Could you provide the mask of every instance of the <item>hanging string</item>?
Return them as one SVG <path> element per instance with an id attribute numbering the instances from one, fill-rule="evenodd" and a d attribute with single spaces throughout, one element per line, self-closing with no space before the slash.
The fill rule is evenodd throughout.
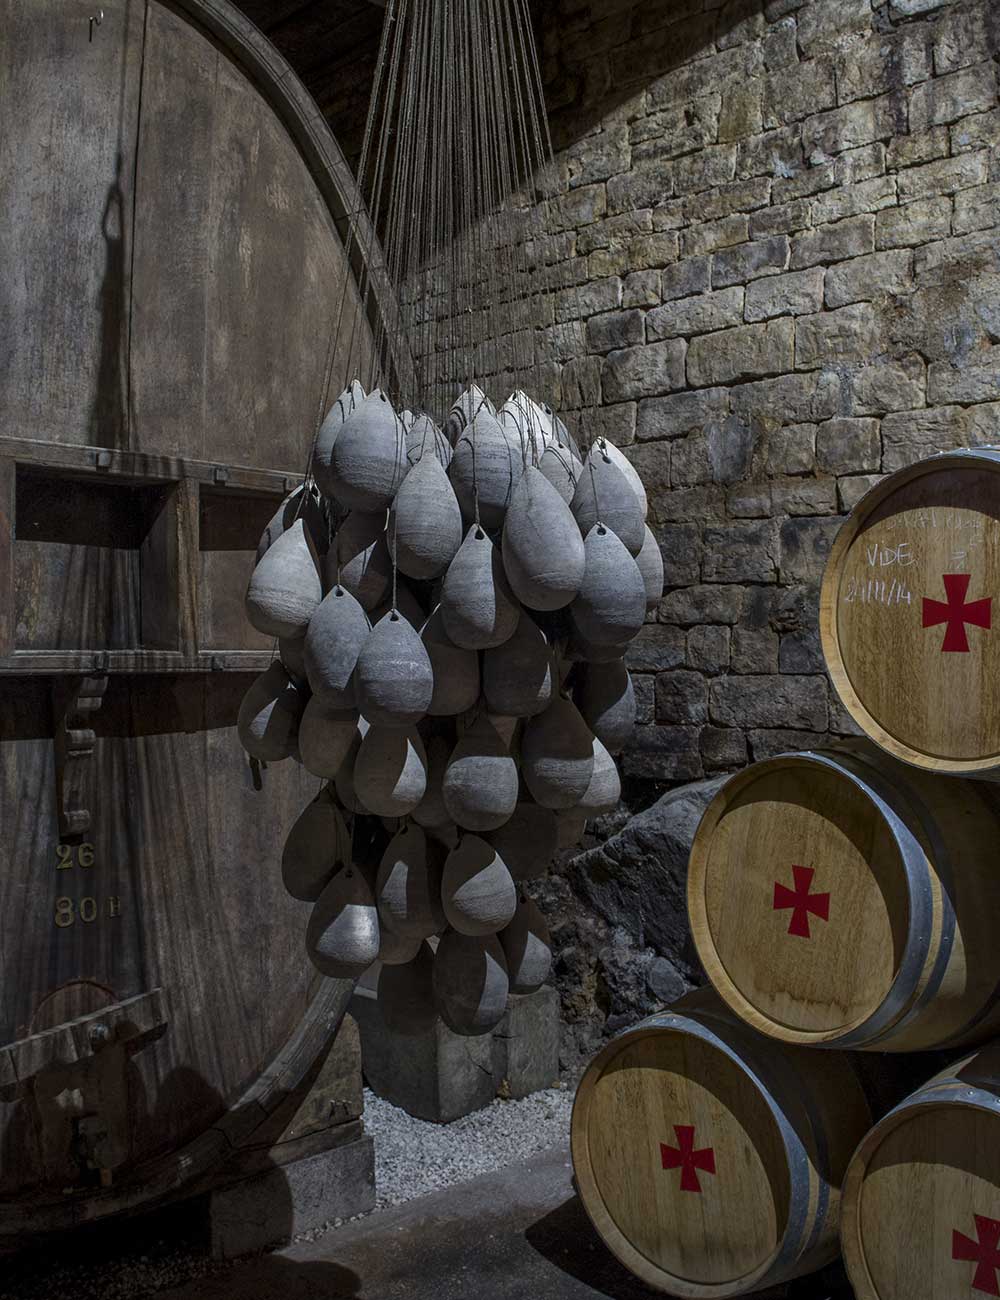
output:
<path id="1" fill-rule="evenodd" d="M 542 378 L 555 378 L 556 368 L 541 364 L 540 344 L 547 326 L 575 313 L 555 313 L 541 297 L 556 294 L 557 273 L 545 264 L 543 236 L 550 224 L 552 147 L 545 115 L 540 69 L 526 0 L 389 0 L 376 64 L 372 98 L 362 146 L 357 182 L 365 201 L 350 214 L 345 245 L 349 262 L 357 267 L 357 287 L 344 281 L 328 365 L 343 353 L 349 301 L 348 381 L 354 374 L 382 387 L 394 403 L 442 422 L 462 383 L 491 394 L 498 409 L 509 396 L 529 392 L 540 402 L 550 395 Z M 523 462 L 538 460 L 534 411 L 521 409 Z M 579 276 L 570 276 L 579 298 Z"/>

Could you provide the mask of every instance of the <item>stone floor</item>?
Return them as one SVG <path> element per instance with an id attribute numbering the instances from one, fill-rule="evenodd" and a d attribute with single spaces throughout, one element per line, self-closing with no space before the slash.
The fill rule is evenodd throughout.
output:
<path id="1" fill-rule="evenodd" d="M 536 1154 L 526 1160 L 351 1223 L 314 1241 L 237 1263 L 234 1267 L 160 1294 L 158 1300 L 431 1300 L 586 1300 L 597 1296 L 612 1300 L 649 1300 L 653 1294 L 623 1269 L 598 1241 L 572 1188 L 569 1151 L 563 1146 Z M 804 1280 L 768 1294 L 775 1300 L 848 1300 L 852 1294 L 836 1271 L 822 1278 Z"/>

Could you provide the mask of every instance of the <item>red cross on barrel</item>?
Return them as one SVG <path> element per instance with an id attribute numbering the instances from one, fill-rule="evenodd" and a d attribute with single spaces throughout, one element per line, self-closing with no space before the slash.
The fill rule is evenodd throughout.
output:
<path id="1" fill-rule="evenodd" d="M 970 648 L 965 626 L 967 624 L 990 630 L 992 621 L 992 597 L 966 603 L 966 598 L 971 580 L 970 574 L 947 574 L 942 577 L 947 598 L 946 602 L 925 597 L 923 601 L 922 626 L 926 629 L 946 623 L 946 632 L 941 648 L 942 653 L 969 653 Z"/>
<path id="2" fill-rule="evenodd" d="M 660 1151 L 663 1170 L 681 1169 L 680 1190 L 686 1192 L 701 1193 L 702 1189 L 698 1176 L 698 1170 L 714 1175 L 716 1170 L 714 1149 L 710 1148 L 695 1150 L 694 1146 L 695 1134 L 695 1126 L 673 1125 L 678 1146 L 674 1147 L 661 1143 Z"/>
<path id="3" fill-rule="evenodd" d="M 985 1216 L 974 1215 L 977 1239 L 973 1240 L 958 1230 L 953 1230 L 952 1249 L 952 1258 L 957 1261 L 975 1262 L 977 1266 L 972 1283 L 973 1290 L 1000 1298 L 1000 1287 L 997 1280 L 997 1272 L 1000 1268 L 1000 1221 Z"/>
<path id="4" fill-rule="evenodd" d="M 811 894 L 810 890 L 815 873 L 815 869 L 793 864 L 794 890 L 776 880 L 774 884 L 773 911 L 792 910 L 787 933 L 797 937 L 811 938 L 809 918 L 810 913 L 825 921 L 829 921 L 830 893 Z"/>

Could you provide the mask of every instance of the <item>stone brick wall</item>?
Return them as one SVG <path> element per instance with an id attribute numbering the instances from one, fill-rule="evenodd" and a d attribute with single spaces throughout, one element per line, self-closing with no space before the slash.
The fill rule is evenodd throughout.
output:
<path id="1" fill-rule="evenodd" d="M 558 0 L 545 6 L 539 33 L 558 154 L 557 190 L 541 260 L 558 288 L 545 342 L 552 357 L 573 358 L 563 373 L 563 401 L 585 433 L 602 432 L 625 450 L 645 478 L 666 567 L 667 594 L 630 655 L 643 723 L 625 763 L 632 780 L 661 786 L 691 780 L 852 729 L 825 677 L 816 628 L 819 578 L 840 518 L 879 477 L 937 449 L 1000 440 L 1000 121 L 997 94 L 1000 6 L 992 0 Z"/>

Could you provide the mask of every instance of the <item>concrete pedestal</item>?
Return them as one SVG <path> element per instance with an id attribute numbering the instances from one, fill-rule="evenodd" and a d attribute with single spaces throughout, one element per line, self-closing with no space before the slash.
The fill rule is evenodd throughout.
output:
<path id="1" fill-rule="evenodd" d="M 199 1189 L 199 1216 L 212 1253 L 216 1258 L 229 1258 L 284 1243 L 336 1219 L 346 1219 L 373 1209 L 375 1198 L 373 1142 L 364 1132 L 360 1035 L 352 1017 L 346 1016 L 334 1040 L 315 1062 L 298 1090 L 284 1098 L 268 1117 L 251 1132 L 226 1163 Z"/>
<path id="2" fill-rule="evenodd" d="M 206 1207 L 211 1253 L 215 1258 L 230 1258 L 288 1242 L 300 1234 L 317 1229 L 337 1218 L 346 1219 L 373 1209 L 375 1201 L 374 1147 L 371 1137 L 359 1131 L 351 1141 L 286 1165 L 274 1166 L 262 1173 L 208 1193 Z"/>
<path id="3" fill-rule="evenodd" d="M 433 1122 L 445 1123 L 487 1106 L 499 1093 L 516 1099 L 558 1083 L 559 1001 L 555 990 L 545 987 L 530 995 L 512 996 L 505 1016 L 493 1033 L 473 1038 L 456 1035 L 439 1020 L 431 1031 L 408 1038 L 387 1029 L 379 1012 L 374 987 L 366 980 L 356 991 L 350 1009 L 361 1030 L 363 1072 L 370 1087 L 377 1094 L 416 1117 Z"/>

